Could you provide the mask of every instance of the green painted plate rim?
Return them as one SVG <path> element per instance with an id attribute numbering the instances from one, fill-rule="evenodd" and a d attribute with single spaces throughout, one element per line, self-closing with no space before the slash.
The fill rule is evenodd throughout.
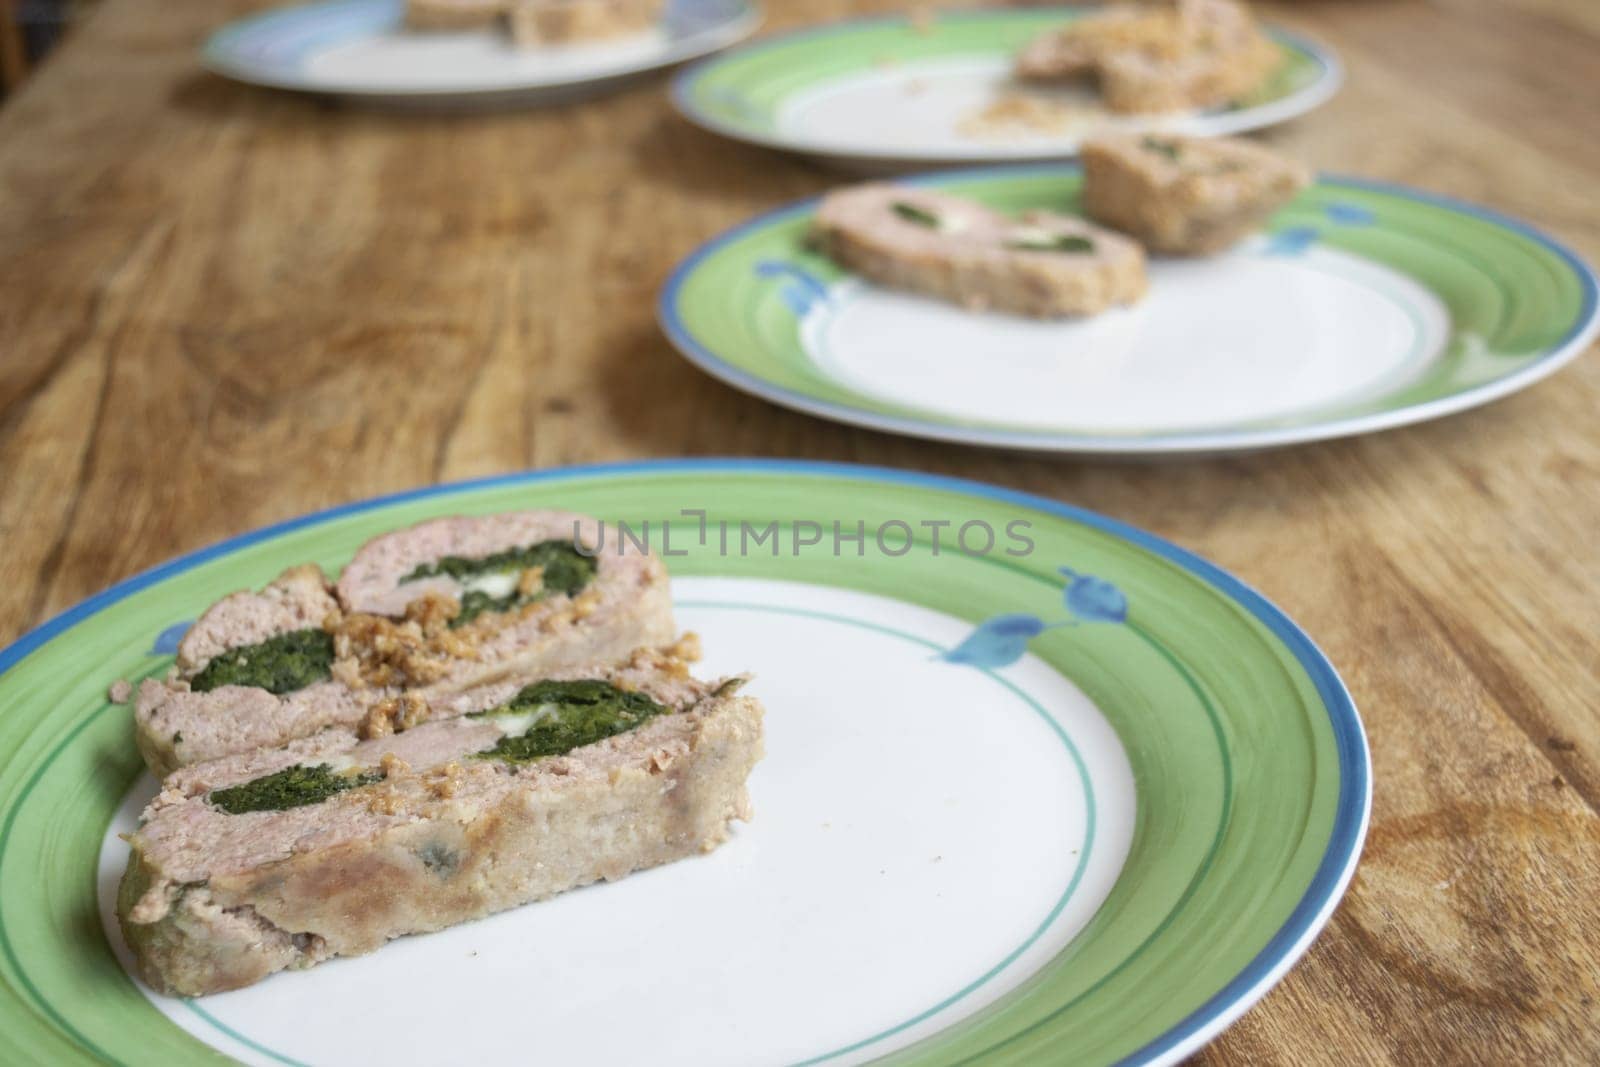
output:
<path id="1" fill-rule="evenodd" d="M 1078 528 L 1179 574 L 1235 610 L 1240 618 L 1275 640 L 1303 678 L 1296 684 L 1315 697 L 1306 710 L 1326 712 L 1327 722 L 1312 724 L 1328 734 L 1324 749 L 1334 765 L 1312 764 L 1316 773 L 1333 772 L 1337 780 L 1323 814 L 1330 820 L 1327 841 L 1297 904 L 1252 959 L 1193 1011 L 1124 1058 L 1123 1063 L 1170 1063 L 1196 1050 L 1267 992 L 1301 956 L 1331 916 L 1354 871 L 1371 813 L 1371 765 L 1365 734 L 1353 701 L 1335 670 L 1313 641 L 1280 610 L 1237 578 L 1182 548 L 1124 523 L 1042 497 L 966 480 L 886 468 L 803 461 L 707 458 L 646 461 L 533 471 L 417 489 L 328 509 L 250 532 L 182 556 L 128 579 L 58 615 L 0 651 L 0 683 L 13 668 L 55 638 L 119 602 L 185 572 L 297 531 L 346 517 L 431 499 L 577 480 L 602 486 L 610 480 L 716 476 L 794 482 L 809 493 L 808 480 L 854 483 L 861 489 L 906 489 L 967 498 L 981 505 L 1019 507 Z M 74 1047 L 90 1060 L 108 1058 L 106 1052 L 85 1046 L 54 1006 L 18 987 L 10 974 L 0 969 L 0 1011 L 19 1012 L 65 1047 Z M 1038 1033 L 1058 1016 L 1064 1005 L 1043 1019 L 1009 1034 L 975 1054 L 982 1062 L 1016 1062 L 1021 1052 L 1004 1044 Z M 944 1062 L 938 1047 L 943 1031 L 889 1055 L 897 1062 Z M 23 788 L 5 797 L 6 817 L 0 833 L 0 863 L 4 860 Z M 0 960 L 22 981 L 17 949 L 5 925 L 0 922 Z M 68 733 L 64 745 L 95 719 L 92 715 Z M 1001 1005 L 1023 993 L 1026 983 L 997 1002 Z M 1230 906 L 1247 909 L 1246 893 Z"/>
<path id="2" fill-rule="evenodd" d="M 1507 373 L 1469 387 L 1367 413 L 1280 425 L 1242 425 L 1194 431 L 1135 433 L 1078 433 L 1003 427 L 902 410 L 856 393 L 843 399 L 816 395 L 782 385 L 739 366 L 696 334 L 683 309 L 683 293 L 699 269 L 737 241 L 812 213 L 820 197 L 807 198 L 760 214 L 712 238 L 679 263 L 665 283 L 657 303 L 658 322 L 671 343 L 695 366 L 737 389 L 776 404 L 827 419 L 891 433 L 968 444 L 1074 454 L 1146 455 L 1169 454 L 1208 454 L 1259 449 L 1359 435 L 1435 419 L 1489 403 L 1539 382 L 1581 354 L 1600 332 L 1600 284 L 1593 269 L 1570 248 L 1531 225 L 1491 209 L 1450 197 L 1375 179 L 1322 174 L 1308 193 L 1337 188 L 1424 205 L 1495 227 L 1553 257 L 1578 295 L 1562 335 L 1535 357 Z M 907 184 L 977 186 L 1050 178 L 1076 182 L 1082 171 L 1077 163 L 1041 163 L 930 172 L 896 179 Z M 1434 289 L 1419 277 L 1416 283 Z"/>

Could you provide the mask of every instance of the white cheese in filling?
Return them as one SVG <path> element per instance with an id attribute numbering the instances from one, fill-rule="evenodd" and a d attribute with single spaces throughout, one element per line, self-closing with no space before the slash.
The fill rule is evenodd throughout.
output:
<path id="1" fill-rule="evenodd" d="M 558 704 L 543 704 L 529 711 L 518 713 L 488 714 L 482 718 L 502 731 L 504 736 L 521 736 L 534 726 L 556 712 Z"/>
<path id="2" fill-rule="evenodd" d="M 472 575 L 461 580 L 461 585 L 464 592 L 480 592 L 494 599 L 500 599 L 510 595 L 516 591 L 520 582 L 521 572 L 516 570 L 509 570 Z"/>

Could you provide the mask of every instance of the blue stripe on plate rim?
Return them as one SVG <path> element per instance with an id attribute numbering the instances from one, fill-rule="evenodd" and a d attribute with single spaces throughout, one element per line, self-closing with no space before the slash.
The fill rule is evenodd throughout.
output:
<path id="1" fill-rule="evenodd" d="M 0 675 L 45 643 L 85 619 L 158 582 L 235 551 L 304 528 L 390 505 L 490 488 L 612 476 L 666 474 L 777 474 L 887 482 L 981 497 L 1043 512 L 1110 534 L 1184 568 L 1238 603 L 1288 647 L 1311 679 L 1329 717 L 1339 759 L 1340 781 L 1334 824 L 1324 856 L 1300 902 L 1270 941 L 1226 986 L 1195 1011 L 1122 1061 L 1125 1066 L 1173 1063 L 1202 1046 L 1261 998 L 1301 957 L 1330 918 L 1354 872 L 1367 831 L 1371 805 L 1371 767 L 1366 735 L 1353 700 L 1326 654 L 1286 614 L 1245 582 L 1188 550 L 1124 522 L 1029 493 L 960 478 L 872 466 L 830 462 L 727 457 L 666 459 L 552 468 L 423 487 L 329 508 L 232 537 L 151 568 L 88 598 L 32 630 L 0 652 Z"/>
<path id="2" fill-rule="evenodd" d="M 1583 352 L 1600 331 L 1600 282 L 1593 268 L 1567 246 L 1525 222 L 1469 202 L 1376 179 L 1320 173 L 1317 182 L 1377 192 L 1434 205 L 1501 226 L 1534 241 L 1566 262 L 1583 287 L 1581 311 L 1571 330 L 1544 354 L 1517 371 L 1450 395 L 1388 411 L 1292 426 L 1129 435 L 1060 433 L 979 427 L 880 413 L 848 404 L 815 398 L 766 381 L 728 363 L 694 338 L 677 311 L 677 295 L 700 262 L 754 229 L 810 212 L 822 197 L 812 197 L 764 212 L 722 233 L 696 249 L 673 270 L 658 300 L 658 322 L 672 344 L 693 364 L 723 382 L 761 399 L 823 418 L 885 432 L 960 443 L 1043 451 L 1110 454 L 1218 453 L 1334 439 L 1414 424 L 1476 407 L 1518 391 L 1550 375 Z M 1048 174 L 1072 175 L 1082 170 L 1077 163 L 1056 162 L 926 172 L 893 179 L 910 184 L 944 184 L 987 177 L 1001 178 Z"/>

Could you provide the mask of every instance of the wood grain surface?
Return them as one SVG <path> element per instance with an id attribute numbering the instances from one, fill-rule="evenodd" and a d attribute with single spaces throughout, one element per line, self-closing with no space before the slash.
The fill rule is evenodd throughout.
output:
<path id="1" fill-rule="evenodd" d="M 231 84 L 198 70 L 195 48 L 209 31 L 252 5 L 214 0 L 109 0 L 0 112 L 0 642 L 121 578 L 189 549 L 312 509 L 444 480 L 571 463 L 674 455 L 741 454 L 861 461 L 967 476 L 1044 494 L 1126 519 L 1206 555 L 1254 584 L 1308 629 L 1344 674 L 1370 729 L 1377 793 L 1368 851 L 1345 904 L 1301 966 L 1199 1058 L 1216 1064 L 1593 1062 L 1600 1052 L 1600 362 L 1592 351 L 1554 378 L 1488 408 L 1412 429 L 1231 459 L 1135 464 L 1049 458 L 932 444 L 846 428 L 769 406 L 708 379 L 675 356 L 653 323 L 653 295 L 676 260 L 726 226 L 836 180 L 791 158 L 722 141 L 674 117 L 658 77 L 609 98 L 551 110 L 447 118 L 373 114 Z M 1268 137 L 1323 169 L 1403 181 L 1521 215 L 1600 261 L 1600 5 L 1591 0 L 1307 0 L 1266 6 L 1268 16 L 1331 42 L 1348 62 L 1349 84 L 1330 105 Z M 840 0 L 773 0 L 769 29 L 893 6 Z"/>

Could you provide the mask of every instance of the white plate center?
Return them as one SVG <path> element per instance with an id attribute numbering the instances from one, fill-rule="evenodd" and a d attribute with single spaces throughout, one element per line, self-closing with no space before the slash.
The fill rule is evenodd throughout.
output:
<path id="1" fill-rule="evenodd" d="M 870 152 L 892 149 L 911 149 L 958 154 L 971 151 L 976 144 L 1021 141 L 1036 144 L 1050 135 L 983 137 L 962 130 L 965 122 L 982 111 L 1009 88 L 1009 62 L 1007 57 L 993 55 L 893 63 L 827 80 L 785 99 L 775 121 L 782 135 L 797 142 Z M 1066 90 L 1059 93 L 1034 95 L 1082 110 L 1082 117 L 1056 136 L 1072 142 L 1087 129 L 1106 122 L 1092 92 Z"/>
<path id="2" fill-rule="evenodd" d="M 150 995 L 159 1010 L 204 1042 L 251 1063 L 520 1062 L 588 1063 L 779 1064 L 827 1056 L 844 1063 L 872 1058 L 946 1027 L 1014 988 L 1060 951 L 1103 902 L 1125 860 L 1134 824 L 1135 792 L 1129 764 L 1110 726 L 1080 690 L 1032 655 L 996 675 L 934 658 L 969 634 L 972 624 L 898 601 L 831 588 L 754 580 L 688 579 L 673 582 L 680 624 L 705 638 L 704 674 L 754 671 L 753 690 L 767 705 L 767 754 L 750 781 L 756 818 L 714 853 L 428 936 L 401 939 L 375 954 L 271 978 L 255 987 L 190 1002 Z M 154 784 L 144 780 L 112 823 L 101 855 L 101 899 L 112 943 L 127 962 L 111 909 L 128 850 L 115 833 L 132 828 Z"/>
<path id="3" fill-rule="evenodd" d="M 1270 254 L 1259 238 L 1235 253 L 1203 260 L 1165 260 L 1152 263 L 1150 291 L 1140 304 L 1079 321 L 1036 321 L 1012 316 L 968 312 L 937 301 L 875 288 L 853 280 L 834 286 L 802 322 L 801 343 L 823 375 L 854 391 L 919 412 L 1019 429 L 1115 433 L 1168 432 L 1283 419 L 1380 395 L 1421 374 L 1443 351 L 1450 334 L 1449 311 L 1435 294 L 1400 273 L 1366 259 L 1316 245 L 1291 256 Z"/>
<path id="4" fill-rule="evenodd" d="M 520 48 L 512 44 L 505 33 L 490 31 L 443 33 L 393 31 L 332 45 L 305 56 L 303 72 L 310 84 L 341 88 L 360 86 L 365 91 L 457 91 L 501 89 L 511 85 L 546 84 L 602 75 L 651 61 L 665 52 L 671 40 L 667 32 L 660 27 L 615 39 L 550 47 Z"/>
<path id="5" fill-rule="evenodd" d="M 1204 118 L 1197 112 L 1178 112 L 1156 116 L 1117 116 L 1107 111 L 1093 90 L 1079 86 L 1048 89 L 1021 86 L 1011 78 L 1011 58 L 1005 55 L 983 54 L 948 58 L 890 62 L 825 80 L 787 96 L 779 105 L 775 120 L 781 138 L 803 148 L 873 155 L 911 153 L 938 158 L 962 158 L 977 155 L 1036 155 L 1045 148 L 1070 155 L 1083 135 L 1097 130 L 1159 128 L 1186 131 L 1203 129 Z M 1031 101 L 1025 121 L 1012 111 L 980 120 L 997 101 Z"/>

